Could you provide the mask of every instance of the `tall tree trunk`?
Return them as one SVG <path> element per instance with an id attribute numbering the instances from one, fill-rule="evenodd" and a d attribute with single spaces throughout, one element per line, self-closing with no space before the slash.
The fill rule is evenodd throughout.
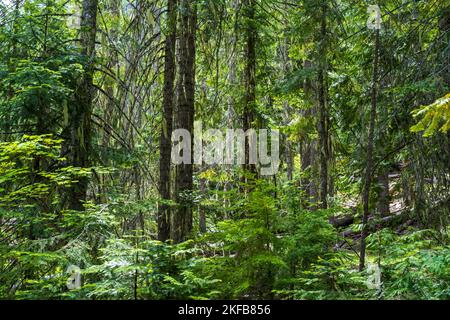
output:
<path id="1" fill-rule="evenodd" d="M 389 189 L 389 171 L 386 169 L 379 174 L 378 179 L 379 188 L 378 199 L 378 210 L 381 216 L 381 217 L 385 217 L 389 215 L 390 214 Z"/>
<path id="2" fill-rule="evenodd" d="M 375 43 L 373 63 L 373 77 L 372 81 L 371 104 L 369 130 L 367 145 L 367 162 L 365 174 L 363 194 L 363 217 L 362 221 L 361 244 L 360 252 L 359 271 L 363 271 L 365 264 L 366 240 L 368 230 L 369 202 L 370 198 L 370 191 L 372 180 L 373 159 L 374 141 L 374 134 L 376 117 L 378 80 L 378 68 L 379 54 L 380 38 L 379 29 L 377 29 L 375 35 Z"/>
<path id="3" fill-rule="evenodd" d="M 336 166 L 335 153 L 334 153 L 332 141 L 330 132 L 328 130 L 328 142 L 329 152 L 327 156 L 328 156 L 328 195 L 330 199 L 334 199 L 335 193 L 335 179 L 334 174 Z M 328 123 L 330 122 L 328 117 Z M 329 129 L 329 124 L 328 127 Z"/>
<path id="4" fill-rule="evenodd" d="M 289 141 L 289 137 L 285 136 L 284 144 L 285 148 L 284 153 L 286 162 L 287 178 L 290 182 L 293 178 L 294 164 L 293 150 L 291 141 Z M 282 69 L 284 74 L 289 74 L 291 71 L 291 64 L 289 56 L 289 43 L 288 38 L 286 35 L 279 47 L 279 53 L 282 63 L 281 69 Z M 290 105 L 288 100 L 285 100 L 283 104 L 283 124 L 287 126 L 290 124 L 291 115 L 293 111 Z M 287 19 L 284 23 L 288 24 Z"/>
<path id="5" fill-rule="evenodd" d="M 120 67 L 118 49 L 116 46 L 119 38 L 119 28 L 118 24 L 112 24 L 110 30 L 110 34 L 102 33 L 102 41 L 108 43 L 104 54 L 109 57 L 107 64 L 107 68 L 113 76 L 105 81 L 105 89 L 106 96 L 103 97 L 103 127 L 101 141 L 101 160 L 104 165 L 112 165 L 113 160 L 110 156 L 110 151 L 114 146 L 114 141 L 113 137 L 115 116 L 116 109 L 120 100 L 120 86 L 116 83 L 115 78 L 120 78 Z M 121 19 L 121 0 L 112 0 L 105 6 L 110 20 Z M 106 174 L 99 177 L 102 181 L 98 185 L 99 195 L 101 203 L 106 203 L 108 194 L 107 189 L 109 178 Z"/>
<path id="6" fill-rule="evenodd" d="M 168 28 L 168 33 L 165 42 L 165 54 L 163 104 L 163 116 L 160 139 L 160 161 L 159 165 L 160 173 L 159 187 L 160 195 L 163 201 L 170 200 L 171 196 L 170 184 L 171 170 L 171 136 L 173 125 L 174 83 L 176 70 L 175 61 L 176 32 L 177 12 L 177 0 L 168 0 L 167 14 Z M 158 239 L 165 242 L 170 236 L 170 225 L 171 211 L 169 206 L 165 203 L 160 203 L 157 220 L 158 226 Z"/>
<path id="7" fill-rule="evenodd" d="M 243 129 L 245 132 L 253 126 L 255 119 L 256 97 L 256 35 L 257 31 L 255 27 L 255 0 L 245 0 L 244 3 L 246 20 L 247 18 L 246 31 L 245 58 L 246 59 L 245 70 L 245 87 L 243 111 L 242 117 L 243 121 Z M 248 143 L 245 144 L 245 162 L 244 169 L 255 175 L 256 173 L 256 165 L 252 164 L 249 164 L 250 156 L 250 139 L 248 138 Z"/>
<path id="8" fill-rule="evenodd" d="M 111 125 L 117 101 L 116 98 L 116 89 L 117 85 L 111 78 L 107 83 L 105 90 L 107 94 L 104 113 L 104 127 L 102 141 L 102 147 L 106 149 L 110 147 L 111 137 Z M 103 34 L 103 41 L 109 41 L 106 53 L 110 58 L 107 64 L 107 67 L 115 77 L 120 77 L 118 70 L 119 68 L 119 55 L 116 46 L 119 36 L 118 25 L 112 24 L 110 31 L 110 35 Z M 108 3 L 107 9 L 111 18 L 114 19 L 121 18 L 120 3 L 121 0 L 113 0 Z M 110 160 L 105 157 L 104 161 L 108 163 Z M 105 151 L 105 155 L 107 155 L 106 150 Z"/>
<path id="9" fill-rule="evenodd" d="M 203 234 L 207 232 L 206 217 L 206 209 L 201 203 L 198 207 L 199 213 L 199 229 L 200 233 L 204 233 Z M 208 193 L 207 192 L 208 188 L 207 181 L 206 179 L 200 179 L 199 183 L 200 191 L 203 195 Z"/>
<path id="10" fill-rule="evenodd" d="M 316 146 L 317 142 L 313 140 L 307 135 L 303 135 L 301 139 L 300 147 L 301 169 L 302 173 L 301 186 L 304 196 L 302 203 L 305 208 L 314 209 L 317 201 L 317 185 L 314 173 L 316 173 L 316 166 L 314 162 L 317 153 Z M 309 121 L 316 116 L 317 112 L 315 105 L 312 103 L 313 99 L 313 85 L 311 79 L 306 79 L 303 84 L 303 89 L 306 97 L 311 103 L 311 107 L 302 111 L 302 116 L 308 119 Z M 307 60 L 303 62 L 303 67 L 306 69 L 310 69 L 313 67 L 311 61 Z"/>
<path id="11" fill-rule="evenodd" d="M 327 26 L 326 22 L 327 6 L 323 1 L 322 6 L 321 29 L 320 33 L 319 56 L 318 81 L 318 89 L 319 115 L 318 124 L 319 144 L 320 184 L 320 204 L 321 208 L 326 209 L 327 207 L 328 185 L 328 155 L 329 151 L 328 144 L 327 97 L 326 82 L 326 63 L 327 65 L 326 56 L 326 40 Z"/>
<path id="12" fill-rule="evenodd" d="M 286 162 L 287 178 L 288 182 L 293 180 L 294 165 L 294 158 L 292 148 L 292 144 L 289 140 L 289 136 L 285 136 L 285 156 Z M 285 114 L 287 114 L 289 109 L 290 109 L 288 102 L 286 101 L 284 105 L 285 110 Z M 284 123 L 288 124 L 287 121 Z"/>
<path id="13" fill-rule="evenodd" d="M 179 81 L 177 87 L 178 91 L 177 98 L 177 127 L 189 131 L 191 135 L 191 151 L 193 151 L 194 131 L 194 115 L 195 85 L 195 61 L 196 45 L 195 47 L 196 33 L 197 9 L 195 0 L 182 0 L 180 14 L 180 26 L 179 55 L 178 59 L 179 67 Z M 193 152 L 191 152 L 191 164 L 181 164 L 176 166 L 176 173 L 175 190 L 177 206 L 176 212 L 173 216 L 171 232 L 173 241 L 177 244 L 187 239 L 192 230 L 192 199 L 191 194 L 193 187 Z"/>
<path id="14" fill-rule="evenodd" d="M 66 132 L 66 146 L 64 150 L 70 165 L 77 167 L 89 167 L 90 163 L 89 159 L 91 151 L 91 124 L 92 104 L 94 93 L 93 79 L 95 52 L 95 43 L 97 27 L 96 25 L 98 4 L 98 0 L 84 0 L 82 4 L 81 22 L 80 29 L 80 38 L 81 54 L 84 59 L 84 72 L 75 91 L 73 100 L 69 112 L 69 123 Z M 73 210 L 83 210 L 83 203 L 86 199 L 88 183 L 87 177 L 81 177 L 78 182 L 70 187 L 66 191 L 66 206 Z"/>

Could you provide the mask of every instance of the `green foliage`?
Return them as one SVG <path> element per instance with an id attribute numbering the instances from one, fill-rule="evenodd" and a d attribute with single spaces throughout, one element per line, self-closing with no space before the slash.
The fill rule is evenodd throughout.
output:
<path id="1" fill-rule="evenodd" d="M 30 298 L 50 298 L 58 296 L 66 278 L 63 273 L 66 264 L 72 261 L 81 262 L 91 248 L 86 245 L 86 240 L 96 238 L 98 233 L 105 232 L 110 226 L 107 214 L 93 206 L 87 206 L 86 212 L 75 212 L 63 211 L 59 205 L 59 192 L 61 187 L 70 185 L 90 172 L 85 169 L 60 166 L 64 160 L 60 155 L 61 140 L 54 140 L 50 134 L 42 136 L 23 136 L 21 140 L 0 143 L 0 219 L 1 223 L 0 253 L 1 283 L 0 296 L 5 297 Z"/>
<path id="2" fill-rule="evenodd" d="M 291 286 L 287 289 L 276 291 L 281 297 L 293 299 L 319 300 L 338 299 L 353 299 L 370 298 L 374 295 L 373 291 L 368 289 L 366 282 L 368 277 L 356 269 L 357 261 L 356 257 L 353 252 L 329 252 L 320 257 L 306 269 L 300 269 L 295 277 L 287 279 Z"/>
<path id="3" fill-rule="evenodd" d="M 335 241 L 336 237 L 334 229 L 328 221 L 329 211 L 314 211 L 302 210 L 301 212 L 290 215 L 285 219 L 286 227 L 288 234 L 283 240 L 281 247 L 288 251 L 286 253 L 290 265 L 295 264 L 301 269 L 306 269 L 322 255 L 326 254 Z"/>
<path id="4" fill-rule="evenodd" d="M 449 282 L 450 280 L 450 247 L 445 243 L 448 243 L 448 230 L 443 234 L 434 230 L 426 230 L 414 231 L 402 236 L 395 235 L 392 231 L 386 229 L 370 236 L 369 239 L 369 248 L 374 253 L 380 252 L 383 285 L 382 290 L 382 297 L 386 299 L 422 299 L 426 300 L 439 299 L 446 300 L 450 298 Z"/>
<path id="5" fill-rule="evenodd" d="M 212 273 L 214 277 L 222 280 L 223 288 L 223 297 L 233 298 L 246 297 L 271 297 L 273 284 L 278 270 L 284 268 L 285 264 L 275 251 L 277 240 L 276 233 L 277 229 L 276 202 L 273 196 L 275 189 L 267 181 L 257 180 L 249 186 L 252 190 L 244 200 L 240 202 L 240 209 L 244 216 L 219 222 L 216 231 L 208 235 L 202 240 L 209 251 L 213 248 L 222 254 L 214 254 L 205 267 L 208 273 Z"/>
<path id="6" fill-rule="evenodd" d="M 18 11 L 12 9 L 5 14 L 5 24 L 0 26 L 0 128 L 8 134 L 13 126 L 21 126 L 19 133 L 32 132 L 39 134 L 50 133 L 59 133 L 65 122 L 72 95 L 78 83 L 82 71 L 82 63 L 81 58 L 75 54 L 75 46 L 73 42 L 74 32 L 68 28 L 65 18 L 66 14 L 66 2 L 58 0 L 44 1 L 25 1 Z"/>
<path id="7" fill-rule="evenodd" d="M 450 128 L 450 94 L 447 95 L 437 100 L 430 105 L 422 107 L 413 111 L 412 113 L 415 118 L 423 117 L 416 125 L 411 127 L 411 132 L 419 132 L 424 131 L 423 134 L 424 137 L 428 137 L 434 134 L 438 131 L 444 133 L 446 133 Z"/>
<path id="8" fill-rule="evenodd" d="M 201 265 L 206 262 L 206 258 L 197 257 L 198 250 L 193 244 L 188 242 L 178 245 L 173 245 L 142 239 L 136 238 L 134 239 L 109 239 L 105 247 L 101 249 L 100 264 L 92 265 L 84 271 L 86 278 L 86 284 L 79 290 L 89 298 L 104 299 L 201 299 L 214 298 L 218 292 L 216 287 L 218 280 L 198 275 Z"/>
<path id="9" fill-rule="evenodd" d="M 4 142 L 0 143 L 0 200 L 2 206 L 10 206 L 31 207 L 36 205 L 40 202 L 44 202 L 51 203 L 50 199 L 60 186 L 70 185 L 80 177 L 89 175 L 89 170 L 85 169 L 70 167 L 60 167 L 65 158 L 60 157 L 60 147 L 62 140 L 54 140 L 51 135 L 37 136 L 30 136 L 24 135 L 21 140 L 10 142 Z M 56 168 L 52 171 L 40 170 L 38 163 L 46 163 L 51 167 Z M 30 180 L 35 183 L 30 184 Z"/>

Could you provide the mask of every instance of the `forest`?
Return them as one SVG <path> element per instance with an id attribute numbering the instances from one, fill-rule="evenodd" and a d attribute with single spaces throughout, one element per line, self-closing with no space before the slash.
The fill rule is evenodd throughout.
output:
<path id="1" fill-rule="evenodd" d="M 0 300 L 450 300 L 450 2 L 441 0 L 0 0 Z"/>

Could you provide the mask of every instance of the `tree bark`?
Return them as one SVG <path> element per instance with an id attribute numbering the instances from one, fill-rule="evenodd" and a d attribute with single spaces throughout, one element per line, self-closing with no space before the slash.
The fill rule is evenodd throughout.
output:
<path id="1" fill-rule="evenodd" d="M 379 174 L 378 179 L 379 188 L 378 199 L 378 210 L 382 218 L 383 217 L 388 216 L 390 213 L 389 188 L 389 171 L 386 169 Z"/>
<path id="2" fill-rule="evenodd" d="M 95 48 L 95 43 L 97 27 L 97 18 L 98 0 L 84 0 L 82 4 L 81 22 L 80 29 L 80 47 L 83 60 L 84 72 L 75 91 L 74 96 L 69 112 L 69 124 L 65 131 L 65 147 L 62 149 L 71 166 L 85 168 L 90 166 L 91 140 L 91 123 L 92 105 L 94 94 L 93 78 L 94 70 Z M 81 177 L 78 182 L 74 184 L 65 191 L 65 206 L 73 210 L 84 210 L 83 203 L 86 199 L 87 194 L 88 180 L 86 177 Z"/>
<path id="3" fill-rule="evenodd" d="M 167 10 L 168 32 L 165 42 L 165 55 L 163 101 L 163 115 L 160 138 L 160 160 L 159 165 L 160 173 L 159 188 L 161 199 L 165 201 L 171 200 L 171 190 L 170 186 L 171 176 L 171 152 L 172 148 L 171 141 L 171 137 L 173 126 L 173 110 L 174 98 L 173 98 L 175 74 L 176 74 L 175 57 L 176 35 L 177 7 L 177 0 L 168 0 Z M 157 220 L 158 228 L 158 240 L 165 241 L 169 239 L 170 235 L 170 226 L 171 210 L 167 203 L 160 203 L 158 210 L 158 216 Z"/>
<path id="4" fill-rule="evenodd" d="M 288 181 L 293 181 L 294 163 L 294 159 L 291 140 L 290 142 L 287 135 L 285 136 L 284 143 L 285 147 L 284 152 L 286 163 L 287 177 Z M 291 71 L 291 65 L 289 55 L 289 46 L 288 37 L 284 37 L 279 47 L 279 53 L 282 63 L 282 69 L 285 74 L 289 74 Z M 289 100 L 285 100 L 283 104 L 283 123 L 286 127 L 290 124 L 291 115 L 293 111 L 289 103 Z M 286 25 L 289 21 L 285 21 Z"/>
<path id="5" fill-rule="evenodd" d="M 317 198 L 317 183 L 313 173 L 316 173 L 316 167 L 314 161 L 317 153 L 316 146 L 316 142 L 307 136 L 309 135 L 304 135 L 301 139 L 300 150 L 301 164 L 301 168 L 303 175 L 301 179 L 301 187 L 304 194 L 304 198 L 302 202 L 304 207 L 311 209 L 314 209 Z M 311 80 L 308 79 L 303 82 L 303 88 L 306 98 L 310 98 L 311 104 L 312 105 L 309 109 L 302 111 L 302 116 L 306 118 L 312 118 L 316 116 L 317 112 L 315 105 L 312 103 L 313 87 Z M 308 60 L 303 63 L 304 69 L 312 68 L 312 63 Z"/>
<path id="6" fill-rule="evenodd" d="M 245 71 L 245 87 L 243 111 L 242 117 L 243 123 L 243 128 L 244 132 L 253 127 L 255 119 L 256 97 L 256 35 L 257 31 L 255 27 L 255 0 L 244 0 L 245 14 L 247 20 L 246 31 L 246 35 L 245 56 L 246 60 Z M 256 166 L 253 164 L 249 164 L 250 156 L 250 139 L 248 139 L 248 143 L 245 144 L 245 162 L 244 169 L 256 176 Z"/>
<path id="7" fill-rule="evenodd" d="M 203 234 L 207 232 L 206 217 L 206 209 L 201 203 L 198 207 L 199 213 L 199 232 Z M 208 187 L 206 179 L 200 179 L 199 183 L 200 187 L 200 190 L 202 194 L 207 194 Z"/>
<path id="8" fill-rule="evenodd" d="M 326 19 L 327 11 L 327 6 L 324 1 L 322 5 L 321 29 L 320 34 L 319 57 L 318 80 L 318 90 L 319 114 L 318 125 L 319 143 L 320 183 L 320 207 L 326 209 L 328 205 L 327 203 L 328 191 L 328 155 L 329 151 L 328 142 L 327 100 L 326 82 L 325 78 L 326 74 L 326 48 L 325 41 L 326 43 L 327 23 Z"/>
<path id="9" fill-rule="evenodd" d="M 103 130 L 102 147 L 106 148 L 110 147 L 111 139 L 111 130 L 107 128 L 113 120 L 113 117 L 117 102 L 115 98 L 115 88 L 118 85 L 113 81 L 108 81 L 105 90 L 107 94 L 104 113 L 104 123 L 105 129 Z M 105 41 L 109 41 L 109 45 L 107 49 L 106 53 L 110 58 L 107 64 L 107 68 L 113 72 L 115 76 L 120 77 L 118 70 L 119 68 L 119 57 L 117 48 L 115 46 L 119 37 L 119 31 L 117 26 L 113 25 L 111 28 L 109 37 L 107 34 L 102 35 Z M 109 11 L 110 16 L 114 18 L 121 17 L 120 0 L 111 0 L 106 9 Z M 111 160 L 106 158 L 102 159 L 108 163 Z"/>
<path id="10" fill-rule="evenodd" d="M 177 98 L 177 127 L 189 131 L 191 135 L 191 151 L 193 151 L 194 131 L 194 111 L 195 89 L 195 61 L 196 45 L 195 47 L 196 33 L 197 9 L 195 0 L 182 0 L 181 3 L 180 32 L 181 32 L 179 44 L 179 78 L 177 87 L 178 91 Z M 173 222 L 171 230 L 173 242 L 178 243 L 184 241 L 188 238 L 192 230 L 192 197 L 191 195 L 193 187 L 193 152 L 191 152 L 191 164 L 181 164 L 176 166 L 175 194 L 176 194 L 177 209 L 173 217 Z"/>
<path id="11" fill-rule="evenodd" d="M 380 36 L 378 28 L 375 34 L 375 43 L 373 63 L 373 77 L 372 81 L 371 104 L 369 130 L 367 148 L 367 162 L 364 182 L 363 197 L 363 217 L 362 222 L 361 243 L 359 267 L 359 271 L 363 271 L 365 264 L 366 240 L 368 231 L 367 229 L 369 213 L 369 209 L 370 191 L 372 180 L 373 157 L 374 143 L 374 134 L 376 117 L 378 80 L 378 66 L 379 56 Z"/>

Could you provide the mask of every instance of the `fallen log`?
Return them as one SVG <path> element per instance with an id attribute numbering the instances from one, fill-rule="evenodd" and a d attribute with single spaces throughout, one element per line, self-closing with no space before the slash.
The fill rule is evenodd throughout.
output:
<path id="1" fill-rule="evenodd" d="M 384 217 L 378 220 L 373 217 L 369 218 L 368 225 L 368 232 L 371 233 L 375 232 L 388 227 L 396 227 L 397 229 L 401 229 L 414 224 L 414 222 L 409 215 L 409 211 L 406 211 L 400 214 Z M 345 238 L 359 238 L 361 234 L 361 231 L 355 231 L 351 229 L 347 229 L 342 232 L 341 236 Z"/>
<path id="2" fill-rule="evenodd" d="M 340 216 L 340 217 L 333 216 L 329 218 L 329 222 L 333 227 L 337 228 L 346 227 L 354 223 L 355 219 L 353 215 L 348 215 L 344 216 Z"/>

